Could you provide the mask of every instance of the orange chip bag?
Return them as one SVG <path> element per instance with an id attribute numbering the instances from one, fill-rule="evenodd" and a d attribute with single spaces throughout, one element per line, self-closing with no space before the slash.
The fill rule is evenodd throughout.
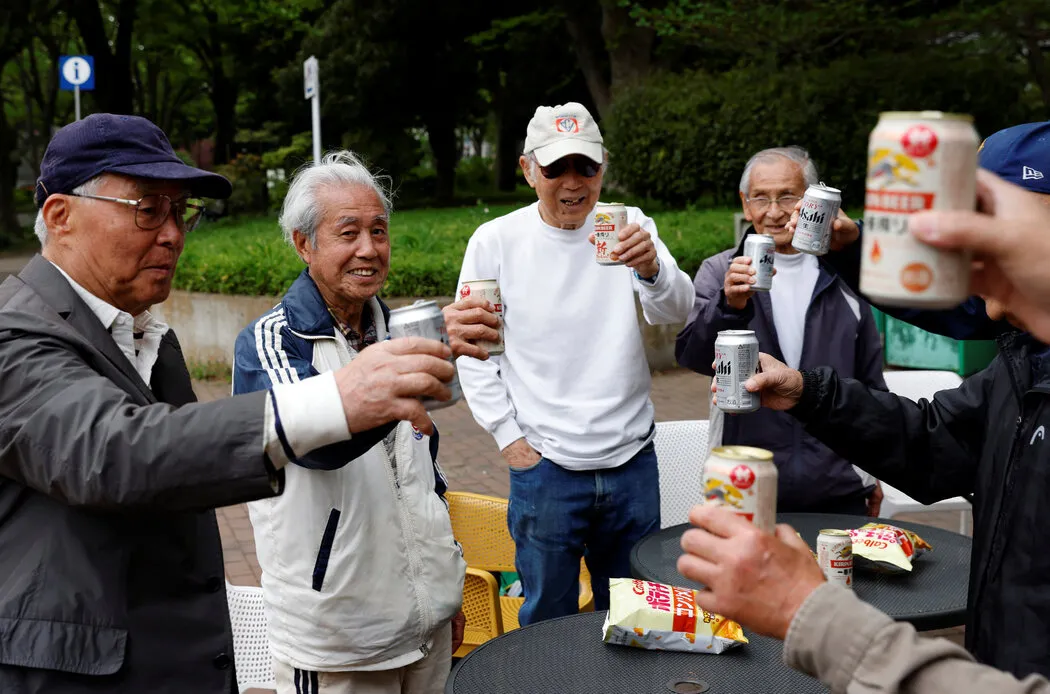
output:
<path id="1" fill-rule="evenodd" d="M 888 524 L 868 523 L 860 528 L 848 531 L 853 542 L 853 557 L 861 559 L 857 563 L 859 567 L 869 567 L 875 570 L 888 573 L 902 573 L 912 571 L 912 561 L 933 548 L 915 533 Z"/>
<path id="2" fill-rule="evenodd" d="M 720 616 L 706 612 L 695 603 L 695 591 L 653 582 L 624 578 L 610 579 L 610 607 L 603 629 L 603 642 L 653 650 L 685 651 L 717 654 L 747 641 L 739 624 Z"/>

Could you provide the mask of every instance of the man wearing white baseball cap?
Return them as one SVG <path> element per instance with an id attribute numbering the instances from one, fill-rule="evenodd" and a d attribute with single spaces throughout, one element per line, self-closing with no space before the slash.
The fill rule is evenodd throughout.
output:
<path id="1" fill-rule="evenodd" d="M 600 130 L 587 109 L 576 102 L 537 109 L 529 125 L 520 166 L 539 201 L 479 227 L 468 244 L 459 280 L 497 278 L 504 303 L 505 354 L 483 361 L 466 357 L 458 359 L 460 381 L 475 419 L 494 437 L 508 463 L 510 475 L 509 529 L 516 545 L 516 562 L 526 597 L 518 618 L 523 625 L 577 611 L 580 558 L 584 556 L 592 576 L 596 610 L 608 608 L 608 578 L 630 576 L 629 551 L 636 540 L 660 528 L 657 460 L 652 446 L 655 430 L 650 375 L 635 307 L 635 294 L 650 325 L 684 322 L 694 302 L 691 282 L 659 239 L 654 222 L 635 207 L 627 207 L 627 222 L 611 252 L 624 265 L 604 266 L 595 262 L 593 210 L 598 201 L 607 159 Z"/>

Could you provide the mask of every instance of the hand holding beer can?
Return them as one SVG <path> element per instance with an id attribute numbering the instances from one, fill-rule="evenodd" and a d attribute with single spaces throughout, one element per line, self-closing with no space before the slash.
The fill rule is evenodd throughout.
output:
<path id="1" fill-rule="evenodd" d="M 409 306 L 391 310 L 387 327 L 390 338 L 414 337 L 413 336 L 441 341 L 448 347 L 449 340 L 443 314 L 436 302 L 420 300 Z M 452 406 L 462 398 L 462 391 L 456 373 L 447 385 L 452 395 L 448 401 L 440 401 L 430 397 L 422 398 L 426 410 L 434 410 Z M 455 365 L 455 359 L 450 356 L 449 361 Z"/>
<path id="2" fill-rule="evenodd" d="M 798 220 L 791 244 L 797 251 L 818 256 L 824 255 L 829 251 L 833 222 L 837 217 L 841 203 L 841 194 L 839 190 L 820 183 L 808 186 L 800 207 Z"/>
<path id="3" fill-rule="evenodd" d="M 757 373 L 759 365 L 759 347 L 755 332 L 751 330 L 728 330 L 719 332 L 715 342 L 715 378 L 717 407 L 726 413 L 745 413 L 757 411 L 760 406 L 760 395 L 746 390 L 744 383 Z"/>
<path id="4" fill-rule="evenodd" d="M 775 531 L 778 475 L 772 452 L 759 448 L 735 445 L 714 448 L 705 464 L 702 483 L 705 502 L 728 507 L 771 535 Z"/>
<path id="5" fill-rule="evenodd" d="M 494 311 L 501 322 L 498 329 L 499 337 L 497 342 L 478 341 L 477 345 L 487 351 L 490 356 L 503 354 L 505 350 L 503 316 L 503 306 L 497 279 L 466 280 L 459 286 L 458 295 L 462 300 L 472 296 L 480 296 L 486 300 L 494 306 Z"/>
<path id="6" fill-rule="evenodd" d="M 775 242 L 772 236 L 755 233 L 746 236 L 743 249 L 744 255 L 751 258 L 751 267 L 756 270 L 755 283 L 750 287 L 754 291 L 770 291 L 772 286 L 773 274 L 775 259 Z"/>
<path id="7" fill-rule="evenodd" d="M 594 227 L 594 241 L 596 262 L 601 265 L 624 265 L 623 261 L 611 259 L 612 249 L 619 243 L 619 233 L 627 224 L 627 214 L 625 205 L 621 203 L 598 203 L 593 211 Z"/>

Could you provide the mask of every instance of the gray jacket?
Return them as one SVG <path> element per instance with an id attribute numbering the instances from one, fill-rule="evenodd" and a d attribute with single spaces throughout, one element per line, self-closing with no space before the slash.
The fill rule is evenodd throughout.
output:
<path id="1" fill-rule="evenodd" d="M 885 614 L 858 599 L 853 592 L 830 584 L 825 584 L 812 593 L 793 618 L 784 646 L 783 658 L 786 664 L 821 680 L 835 694 L 987 694 L 1050 694 L 1050 682 L 1038 675 L 1032 675 L 1021 681 L 1009 674 L 975 662 L 965 649 L 944 639 L 921 637 L 910 624 L 896 622 Z M 1001 639 L 1017 638 L 1008 625 L 1002 625 Z"/>
<path id="2" fill-rule="evenodd" d="M 763 408 L 754 413 L 725 417 L 722 443 L 751 445 L 773 450 L 778 470 L 778 509 L 784 511 L 837 511 L 839 501 L 868 495 L 874 482 L 863 480 L 849 463 L 804 431 L 803 426 L 788 414 Z M 869 305 L 853 293 L 842 280 L 822 266 L 807 313 L 800 369 L 829 366 L 843 376 L 855 378 L 871 387 L 885 390 L 881 342 Z M 702 265 L 694 282 L 695 302 L 687 323 L 676 339 L 676 358 L 680 365 L 711 376 L 715 342 L 719 330 L 754 329 L 761 351 L 783 360 L 773 317 L 771 300 L 767 292 L 756 292 L 742 312 L 727 306 L 723 289 L 725 274 L 733 258 L 742 255 L 743 238 L 739 247 L 708 258 Z"/>
<path id="3" fill-rule="evenodd" d="M 50 263 L 37 255 L 20 274 L 0 286 L 0 693 L 15 694 L 42 692 L 186 692 L 224 694 L 236 691 L 221 545 L 213 508 L 272 495 L 283 486 L 284 472 L 274 472 L 263 454 L 265 392 L 197 405 L 178 342 L 171 331 L 164 336 L 149 387 L 142 380 L 93 313 Z"/>

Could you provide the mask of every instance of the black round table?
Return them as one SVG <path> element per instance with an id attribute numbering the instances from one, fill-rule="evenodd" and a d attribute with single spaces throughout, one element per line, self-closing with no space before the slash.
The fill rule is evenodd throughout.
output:
<path id="1" fill-rule="evenodd" d="M 956 533 L 919 524 L 883 519 L 877 521 L 914 531 L 934 548 L 914 562 L 912 573 L 889 575 L 866 570 L 854 571 L 854 589 L 857 596 L 899 621 L 910 622 L 917 630 L 930 630 L 954 627 L 964 623 L 970 565 L 971 538 Z M 680 539 L 688 524 L 667 528 L 644 538 L 635 545 L 630 556 L 633 577 L 679 586 L 698 588 L 702 586 L 678 574 L 675 563 L 681 554 Z M 846 515 L 824 514 L 784 513 L 777 516 L 778 522 L 792 525 L 813 548 L 820 530 L 827 528 L 847 529 L 859 527 L 875 519 Z"/>
<path id="2" fill-rule="evenodd" d="M 721 654 L 685 653 L 649 650 L 606 644 L 602 641 L 602 628 L 606 611 L 581 614 L 544 621 L 515 630 L 482 644 L 458 663 L 447 680 L 444 694 L 673 694 L 677 691 L 686 694 L 762 694 L 779 693 L 804 694 L 828 691 L 819 682 L 787 667 L 781 660 L 782 644 L 778 641 L 745 632 L 750 642 Z M 709 685 L 706 690 L 698 686 L 695 681 Z"/>

